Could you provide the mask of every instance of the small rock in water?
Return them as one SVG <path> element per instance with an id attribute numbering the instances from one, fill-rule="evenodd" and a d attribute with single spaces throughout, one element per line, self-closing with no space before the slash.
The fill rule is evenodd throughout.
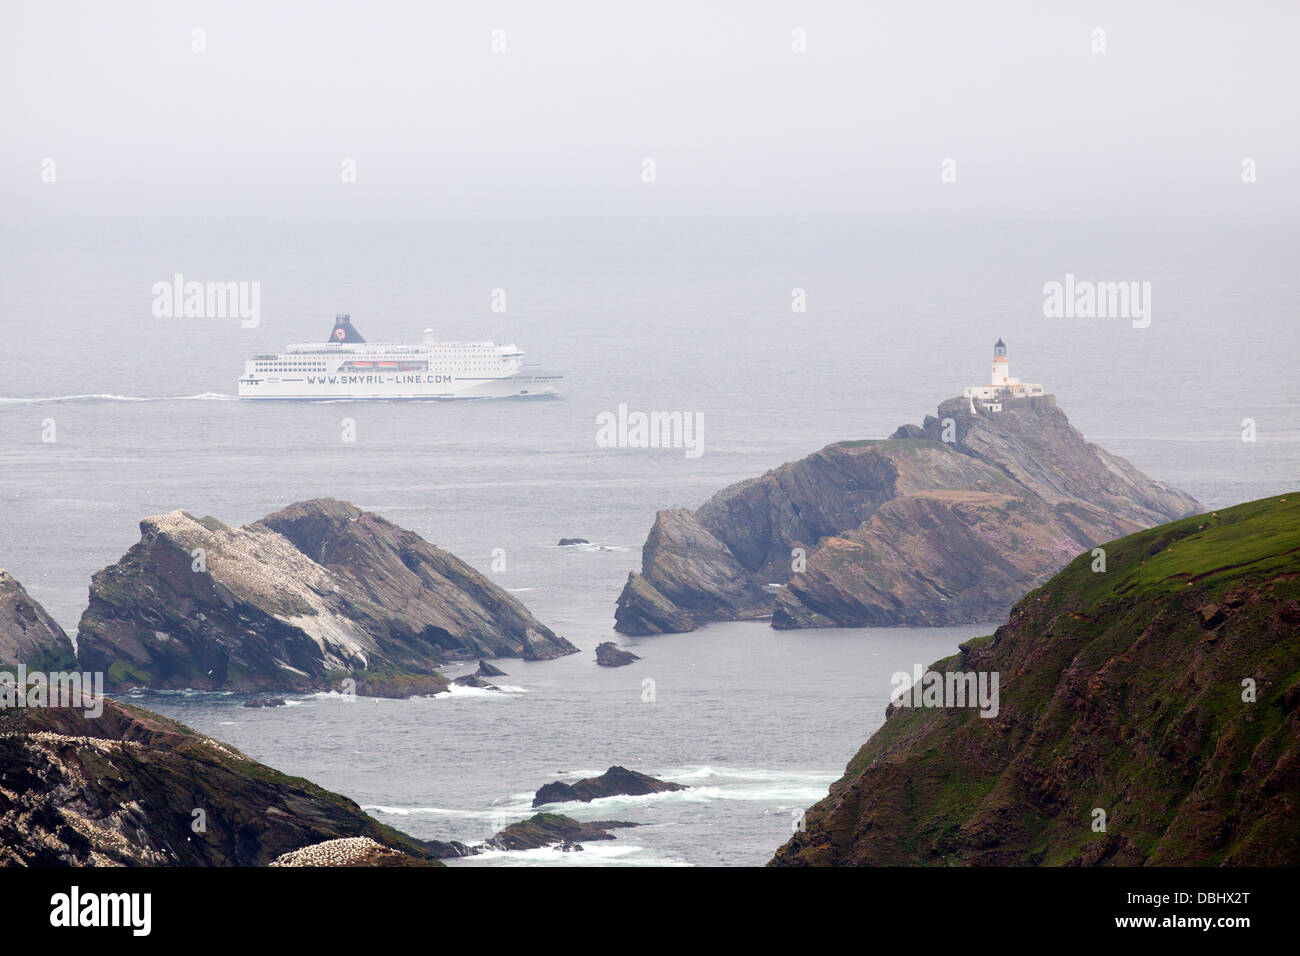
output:
<path id="1" fill-rule="evenodd" d="M 470 687 L 488 690 L 500 690 L 497 687 L 476 674 L 470 674 L 453 679 L 452 684 L 465 687 Z"/>
<path id="2" fill-rule="evenodd" d="M 546 785 L 539 789 L 533 799 L 533 806 L 573 801 L 590 802 L 595 799 L 618 795 L 635 796 L 661 792 L 686 790 L 686 786 L 673 782 L 663 780 L 619 766 L 614 766 L 598 777 L 587 778 L 569 784 L 558 781 Z"/>
<path id="3" fill-rule="evenodd" d="M 608 667 L 626 666 L 641 658 L 637 655 L 621 649 L 611 642 L 604 642 L 596 647 L 596 661 L 598 665 Z"/>

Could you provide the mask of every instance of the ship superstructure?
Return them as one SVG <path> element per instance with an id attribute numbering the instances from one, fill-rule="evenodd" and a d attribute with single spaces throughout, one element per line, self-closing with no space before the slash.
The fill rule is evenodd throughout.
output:
<path id="1" fill-rule="evenodd" d="M 528 396 L 554 393 L 563 376 L 524 363 L 524 353 L 513 345 L 499 345 L 491 341 L 467 342 L 438 341 L 427 328 L 422 344 L 368 343 L 352 325 L 349 314 L 337 315 L 327 342 L 290 344 L 285 352 L 255 355 L 247 359 L 238 387 L 239 398 L 273 400 L 408 399 L 477 398 Z"/>

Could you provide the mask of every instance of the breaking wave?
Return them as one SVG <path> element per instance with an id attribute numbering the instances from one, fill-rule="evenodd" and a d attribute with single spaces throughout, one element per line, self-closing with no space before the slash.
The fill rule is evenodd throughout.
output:
<path id="1" fill-rule="evenodd" d="M 682 861 L 653 855 L 644 847 L 631 844 L 611 844 L 605 841 L 583 843 L 583 851 L 563 852 L 553 847 L 514 851 L 489 850 L 471 857 L 446 862 L 455 865 L 472 865 L 476 862 L 489 863 L 499 861 L 521 866 L 648 866 L 689 866 Z"/>
<path id="2" fill-rule="evenodd" d="M 588 542 L 579 544 L 556 546 L 566 551 L 583 552 L 627 552 L 633 549 L 627 546 L 599 544 L 599 543 Z"/>
<path id="3" fill-rule="evenodd" d="M 447 691 L 432 695 L 436 699 L 442 699 L 450 697 L 465 698 L 480 698 L 484 699 L 499 698 L 507 695 L 528 693 L 525 688 L 511 685 L 496 685 L 496 690 L 452 684 Z"/>

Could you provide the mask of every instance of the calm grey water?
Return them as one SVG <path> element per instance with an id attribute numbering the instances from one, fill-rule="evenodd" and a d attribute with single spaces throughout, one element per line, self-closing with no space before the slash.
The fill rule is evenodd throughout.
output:
<path id="1" fill-rule="evenodd" d="M 881 437 L 987 376 L 992 341 L 1007 340 L 1014 376 L 1044 382 L 1082 433 L 1213 508 L 1293 489 L 1300 474 L 1300 401 L 1295 230 L 1232 231 L 1216 224 L 1152 230 L 1138 224 L 938 226 L 782 222 L 674 223 L 649 219 L 639 224 L 494 228 L 456 223 L 294 230 L 267 224 L 192 223 L 123 228 L 88 219 L 76 233 L 0 232 L 0 561 L 72 632 L 91 576 L 137 541 L 140 517 L 177 508 L 242 524 L 295 500 L 330 494 L 379 512 L 486 570 L 494 548 L 504 548 L 507 568 L 495 578 L 584 652 L 558 662 L 504 664 L 512 692 L 397 702 L 302 698 L 286 709 L 257 713 L 224 698 L 150 695 L 144 701 L 269 763 L 351 796 L 385 820 L 418 836 L 476 840 L 528 812 L 527 795 L 549 780 L 621 764 L 693 784 L 685 794 L 591 806 L 574 814 L 647 824 L 576 856 L 543 851 L 475 862 L 761 864 L 789 832 L 791 810 L 815 801 L 882 717 L 892 672 L 938 659 L 991 625 L 933 631 L 885 630 L 780 634 L 751 623 L 628 642 L 645 660 L 620 671 L 595 668 L 591 649 L 611 634 L 614 601 L 659 507 L 697 506 L 717 489 L 843 438 Z M 231 400 L 244 354 L 325 337 L 336 311 L 348 311 L 368 339 L 415 340 L 426 325 L 448 338 L 500 337 L 569 376 L 561 399 L 462 403 L 251 405 Z M 150 286 L 178 272 L 197 280 L 260 280 L 262 325 L 242 330 L 236 320 L 153 319 Z M 1065 276 L 1153 283 L 1152 326 L 1138 330 L 1122 319 L 1044 319 L 1041 286 Z M 705 454 L 597 448 L 594 417 L 622 403 L 634 409 L 703 412 Z M 585 536 L 603 549 L 556 549 L 560 536 Z M 791 313 L 792 288 L 807 289 L 808 312 Z M 489 311 L 492 289 L 507 290 L 507 313 Z M 1258 441 L 1240 441 L 1245 417 L 1255 419 Z M 357 442 L 342 442 L 342 419 L 355 419 Z M 642 701 L 643 679 L 655 680 L 656 702 Z M 41 442 L 51 419 L 57 441 Z"/>

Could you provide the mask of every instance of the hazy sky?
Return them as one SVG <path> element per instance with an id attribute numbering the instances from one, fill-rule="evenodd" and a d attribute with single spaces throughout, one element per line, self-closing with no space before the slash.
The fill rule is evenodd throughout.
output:
<path id="1" fill-rule="evenodd" d="M 699 3 L 47 2 L 1 5 L 0 202 L 12 227 L 67 218 L 270 217 L 290 221 L 332 217 L 451 216 L 525 220 L 630 215 L 918 217 L 1227 217 L 1293 221 L 1300 206 L 1300 3 L 771 3 Z M 1240 165 L 1255 159 L 1258 182 L 1243 185 Z M 956 183 L 940 181 L 945 158 L 956 160 Z M 343 160 L 356 160 L 356 183 L 342 182 Z M 655 160 L 656 183 L 641 181 L 645 158 Z M 795 29 L 806 30 L 806 53 L 792 51 Z M 56 182 L 41 182 L 45 159 L 55 160 Z M 1104 30 L 1105 53 L 1092 52 L 1097 28 Z M 195 30 L 202 30 L 207 52 L 194 52 Z M 504 31 L 505 52 L 492 51 L 497 29 Z"/>

